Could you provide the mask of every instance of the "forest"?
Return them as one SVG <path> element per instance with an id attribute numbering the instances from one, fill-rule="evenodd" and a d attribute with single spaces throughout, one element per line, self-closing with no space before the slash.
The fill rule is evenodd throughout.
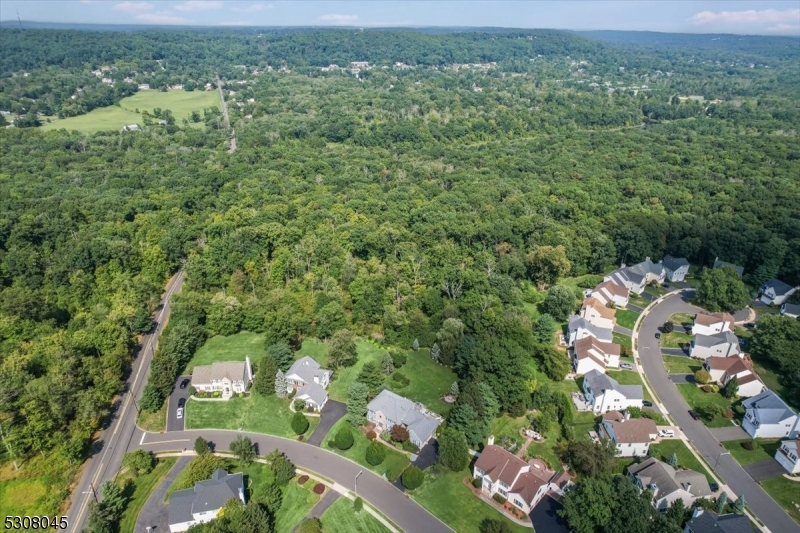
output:
<path id="1" fill-rule="evenodd" d="M 251 330 L 297 348 L 304 338 L 328 339 L 341 329 L 405 348 L 438 344 L 441 364 L 452 366 L 462 381 L 482 381 L 453 412 L 451 424 L 479 442 L 482 420 L 491 410 L 519 415 L 538 401 L 529 388 L 528 360 L 546 370 L 550 363 L 530 307 L 558 298 L 559 281 L 670 253 L 704 266 L 719 258 L 742 265 L 751 290 L 774 276 L 800 284 L 800 109 L 800 49 L 792 38 L 755 38 L 749 48 L 734 40 L 700 48 L 687 43 L 600 41 L 569 33 L 542 31 L 475 32 L 212 30 L 113 32 L 3 29 L 0 33 L 0 109 L 29 118 L 81 114 L 131 95 L 139 83 L 203 86 L 220 75 L 238 142 L 236 152 L 228 153 L 229 136 L 216 118 L 201 129 L 178 124 L 92 134 L 36 130 L 34 121 L 0 129 L 0 422 L 7 440 L 3 460 L 48 457 L 68 475 L 86 456 L 91 439 L 109 412 L 167 278 L 182 267 L 189 275 L 155 359 L 144 406 L 157 411 L 193 352 L 209 337 Z M 561 302 L 550 301 L 553 327 L 578 305 L 571 291 Z M 346 68 L 351 61 L 369 61 L 373 67 L 358 74 L 320 69 L 333 63 Z M 108 64 L 115 88 L 104 86 L 91 71 Z M 40 508 L 55 511 L 66 495 L 64 485 Z M 84 87 L 81 106 L 69 96 Z"/>

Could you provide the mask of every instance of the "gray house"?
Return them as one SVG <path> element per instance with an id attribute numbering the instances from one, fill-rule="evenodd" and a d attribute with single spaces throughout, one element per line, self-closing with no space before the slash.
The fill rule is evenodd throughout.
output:
<path id="1" fill-rule="evenodd" d="M 628 476 L 640 490 L 650 490 L 653 495 L 653 506 L 660 511 L 666 511 L 672 503 L 678 499 L 682 499 L 684 504 L 687 508 L 691 507 L 696 499 L 708 497 L 713 493 L 704 474 L 691 470 L 677 470 L 669 465 L 653 458 L 649 458 L 641 463 L 628 466 Z"/>
<path id="2" fill-rule="evenodd" d="M 321 367 L 319 363 L 307 355 L 294 362 L 286 373 L 287 387 L 287 392 L 296 391 L 295 399 L 304 401 L 306 406 L 318 411 L 322 409 L 327 401 L 328 397 L 326 390 L 330 382 L 332 371 Z"/>
<path id="3" fill-rule="evenodd" d="M 800 430 L 797 413 L 790 407 L 776 394 L 769 389 L 759 394 L 747 399 L 741 404 L 746 410 L 742 424 L 742 428 L 753 438 L 796 438 Z"/>
<path id="4" fill-rule="evenodd" d="M 740 354 L 739 341 L 735 334 L 727 330 L 709 335 L 697 334 L 692 341 L 690 355 L 695 358 L 706 359 L 709 357 L 726 357 Z"/>
<path id="5" fill-rule="evenodd" d="M 731 263 L 720 260 L 716 257 L 713 265 L 713 269 L 727 267 L 733 268 L 736 273 L 742 278 L 744 267 Z"/>
<path id="6" fill-rule="evenodd" d="M 367 415 L 368 420 L 376 425 L 376 430 L 380 433 L 391 430 L 395 425 L 405 426 L 409 433 L 409 440 L 421 449 L 434 435 L 439 425 L 443 422 L 443 418 L 427 410 L 422 404 L 413 402 L 388 390 L 384 390 L 369 403 Z"/>
<path id="7" fill-rule="evenodd" d="M 733 514 L 719 515 L 713 511 L 696 508 L 693 512 L 692 516 L 685 526 L 684 533 L 752 533 L 755 531 L 751 525 L 748 516 Z"/>
<path id="8" fill-rule="evenodd" d="M 230 474 L 222 469 L 218 469 L 212 473 L 211 479 L 198 482 L 193 488 L 174 492 L 170 498 L 168 508 L 168 516 L 169 528 L 172 533 L 187 531 L 192 525 L 208 522 L 216 518 L 225 503 L 231 499 L 238 499 L 245 503 L 245 496 L 242 473 Z"/>
<path id="9" fill-rule="evenodd" d="M 573 315 L 568 322 L 568 345 L 572 346 L 576 341 L 590 336 L 595 338 L 599 341 L 609 343 L 613 341 L 613 330 L 596 326 L 591 323 L 587 320 L 579 315 Z"/>
<path id="10" fill-rule="evenodd" d="M 678 282 L 683 281 L 689 269 L 690 264 L 686 258 L 678 258 L 666 255 L 661 262 L 666 270 L 666 278 L 673 282 Z"/>
<path id="11" fill-rule="evenodd" d="M 760 287 L 759 291 L 760 299 L 763 303 L 768 304 L 781 305 L 793 294 L 797 291 L 797 287 L 793 287 L 782 281 L 775 278 L 768 281 Z"/>
<path id="12" fill-rule="evenodd" d="M 791 318 L 800 318 L 800 304 L 794 304 L 784 303 L 781 308 L 780 315 Z"/>
<path id="13" fill-rule="evenodd" d="M 623 287 L 636 294 L 641 294 L 644 290 L 647 284 L 652 282 L 663 283 L 666 277 L 666 269 L 661 263 L 653 263 L 649 256 L 645 260 L 629 267 L 624 265 L 604 277 L 604 281 L 611 281 Z"/>

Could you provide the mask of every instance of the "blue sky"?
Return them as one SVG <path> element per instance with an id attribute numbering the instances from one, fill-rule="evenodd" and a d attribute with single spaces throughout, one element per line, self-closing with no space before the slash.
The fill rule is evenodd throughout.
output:
<path id="1" fill-rule="evenodd" d="M 379 27 L 384 26 L 489 26 L 530 28 L 644 30 L 671 32 L 800 35 L 800 2 L 759 0 L 710 1 L 545 1 L 414 1 L 398 2 L 381 0 L 365 1 L 183 0 L 169 1 L 151 0 L 0 0 L 0 20 L 14 20 L 18 11 L 23 20 L 74 23 L 158 24 L 189 25 L 333 26 Z"/>

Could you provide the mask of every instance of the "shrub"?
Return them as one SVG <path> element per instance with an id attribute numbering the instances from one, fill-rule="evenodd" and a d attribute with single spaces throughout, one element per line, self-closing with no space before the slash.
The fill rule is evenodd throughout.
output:
<path id="1" fill-rule="evenodd" d="M 342 426 L 337 433 L 335 439 L 337 449 L 338 448 L 341 450 L 346 450 L 352 447 L 354 443 L 354 437 L 352 431 L 349 426 Z"/>
<path id="2" fill-rule="evenodd" d="M 309 480 L 309 476 L 305 475 L 301 475 L 297 480 L 299 485 L 302 485 Z"/>
<path id="3" fill-rule="evenodd" d="M 405 442 L 409 437 L 409 433 L 407 429 L 401 425 L 397 424 L 392 427 L 391 432 L 391 438 L 394 442 L 401 443 Z"/>
<path id="4" fill-rule="evenodd" d="M 742 444 L 743 447 L 748 450 L 754 451 L 758 449 L 759 447 L 759 443 L 754 438 L 753 440 L 747 441 Z"/>
<path id="5" fill-rule="evenodd" d="M 665 322 L 661 330 L 665 333 L 669 333 L 673 331 L 674 331 L 674 326 L 672 322 L 668 321 L 669 322 Z"/>
<path id="6" fill-rule="evenodd" d="M 409 490 L 413 490 L 419 487 L 422 483 L 424 479 L 424 474 L 416 465 L 410 465 L 403 471 L 401 480 L 404 487 Z"/>
<path id="7" fill-rule="evenodd" d="M 323 530 L 321 521 L 317 518 L 304 518 L 298 528 L 298 533 L 322 533 Z"/>
<path id="8" fill-rule="evenodd" d="M 714 393 L 718 393 L 720 389 L 718 385 L 716 384 L 712 384 L 711 387 L 712 392 Z"/>
<path id="9" fill-rule="evenodd" d="M 713 392 L 713 386 L 709 384 L 708 384 L 701 386 L 701 389 L 705 392 L 709 393 Z"/>
<path id="10" fill-rule="evenodd" d="M 217 398 L 221 396 L 221 392 L 219 391 L 214 391 L 212 395 L 215 398 Z"/>
<path id="11" fill-rule="evenodd" d="M 320 495 L 325 491 L 325 487 L 322 483 L 317 483 L 313 488 L 313 492 L 318 495 Z"/>
<path id="12" fill-rule="evenodd" d="M 394 371 L 391 377 L 392 384 L 397 388 L 402 388 L 409 385 L 410 379 L 402 373 L 398 371 Z"/>
<path id="13" fill-rule="evenodd" d="M 295 411 L 301 411 L 305 409 L 305 402 L 302 400 L 295 400 L 294 403 L 294 407 Z"/>
<path id="14" fill-rule="evenodd" d="M 190 386 L 188 390 L 190 396 L 191 394 L 192 396 L 197 394 L 197 391 L 195 387 L 194 386 Z"/>
<path id="15" fill-rule="evenodd" d="M 299 412 L 295 412 L 291 420 L 291 425 L 292 429 L 296 434 L 301 435 L 305 433 L 308 429 L 310 424 L 307 418 L 303 413 L 298 411 Z"/>
<path id="16" fill-rule="evenodd" d="M 237 395 L 238 398 L 242 398 L 244 397 L 244 393 L 240 392 Z"/>
<path id="17" fill-rule="evenodd" d="M 387 452 L 386 447 L 382 444 L 376 441 L 372 441 L 369 445 L 366 450 L 366 455 L 365 460 L 372 466 L 376 466 L 380 464 L 384 461 Z"/>
<path id="18" fill-rule="evenodd" d="M 359 513 L 362 510 L 364 505 L 362 497 L 358 497 L 354 500 L 353 504 L 353 508 L 355 513 Z"/>
<path id="19" fill-rule="evenodd" d="M 291 400 L 292 399 L 293 399 L 296 394 L 297 391 L 293 389 L 288 395 L 287 398 Z"/>
<path id="20" fill-rule="evenodd" d="M 391 435 L 389 431 L 384 431 L 381 435 L 381 439 L 386 442 L 389 442 L 391 439 Z"/>
<path id="21" fill-rule="evenodd" d="M 723 414 L 722 416 L 727 419 L 732 419 L 734 415 L 734 413 L 732 409 L 728 408 Z"/>
<path id="22" fill-rule="evenodd" d="M 405 365 L 407 361 L 407 357 L 404 353 L 400 352 L 391 352 L 390 355 L 392 359 L 393 366 L 397 369 Z"/>
<path id="23" fill-rule="evenodd" d="M 711 378 L 710 374 L 706 370 L 700 369 L 695 372 L 694 376 L 695 382 L 702 384 L 706 384 L 710 382 Z"/>
<path id="24" fill-rule="evenodd" d="M 326 446 L 331 449 L 334 449 L 336 446 L 335 439 L 331 438 L 326 441 Z"/>
<path id="25" fill-rule="evenodd" d="M 472 483 L 473 487 L 477 488 L 481 488 L 482 486 L 482 478 L 478 477 L 474 478 L 473 477 Z"/>
<path id="26" fill-rule="evenodd" d="M 368 440 L 373 441 L 377 438 L 377 435 L 375 431 L 374 430 L 370 430 L 366 433 L 366 438 L 367 436 Z"/>
<path id="27" fill-rule="evenodd" d="M 506 503 L 507 499 L 502 495 L 498 493 L 493 494 L 493 499 L 502 505 Z"/>
<path id="28" fill-rule="evenodd" d="M 419 452 L 419 448 L 409 440 L 402 442 L 402 449 L 408 452 L 414 453 L 415 454 Z"/>

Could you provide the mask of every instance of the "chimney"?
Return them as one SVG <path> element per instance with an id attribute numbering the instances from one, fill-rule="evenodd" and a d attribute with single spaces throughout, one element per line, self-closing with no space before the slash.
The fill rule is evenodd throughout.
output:
<path id="1" fill-rule="evenodd" d="M 492 446 L 490 445 L 494 445 L 494 435 L 490 435 L 488 438 L 487 445 Z"/>
<path id="2" fill-rule="evenodd" d="M 251 382 L 253 381 L 253 377 L 251 360 L 249 355 L 246 355 L 246 376 L 249 380 Z"/>
<path id="3" fill-rule="evenodd" d="M 686 485 L 685 489 L 687 492 L 691 492 L 692 484 L 690 483 L 686 483 Z"/>
<path id="4" fill-rule="evenodd" d="M 628 410 L 625 410 L 623 413 L 623 423 L 626 419 L 627 421 L 630 417 L 630 414 Z"/>

